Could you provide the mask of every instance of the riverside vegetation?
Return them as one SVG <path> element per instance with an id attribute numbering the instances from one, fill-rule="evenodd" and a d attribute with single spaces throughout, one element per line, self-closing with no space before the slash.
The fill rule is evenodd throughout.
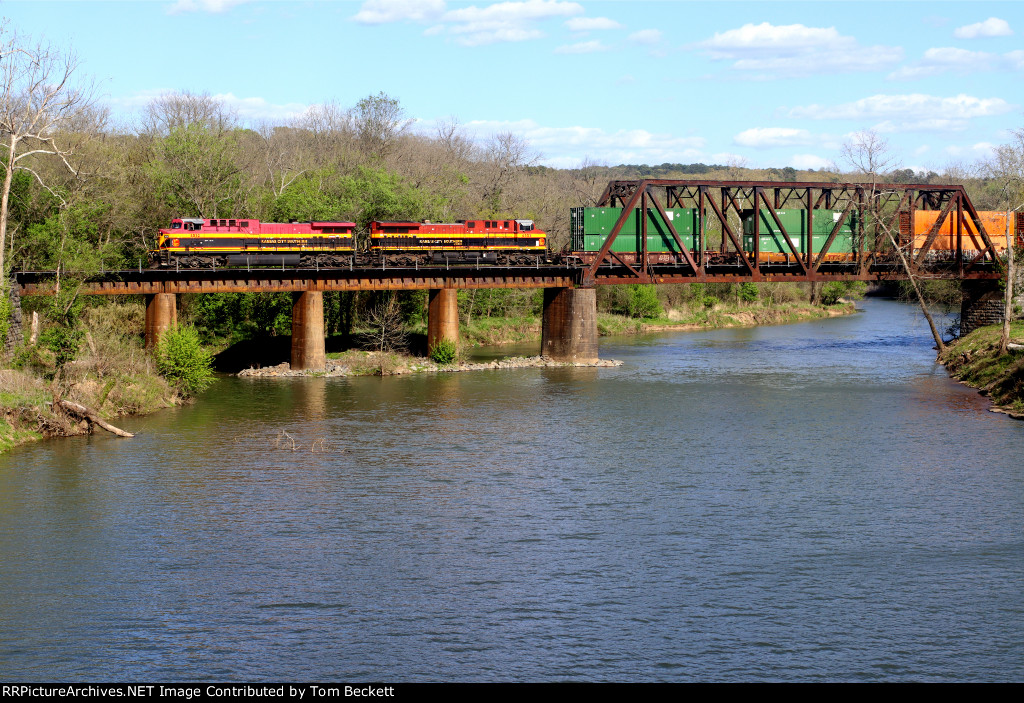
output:
<path id="1" fill-rule="evenodd" d="M 986 326 L 975 330 L 947 347 L 940 360 L 944 363 L 951 376 L 970 386 L 977 388 L 992 400 L 995 410 L 1003 411 L 1019 419 L 1024 419 L 1024 322 L 1011 323 L 1010 336 L 1011 342 L 1007 354 L 999 354 L 1001 325 Z"/>

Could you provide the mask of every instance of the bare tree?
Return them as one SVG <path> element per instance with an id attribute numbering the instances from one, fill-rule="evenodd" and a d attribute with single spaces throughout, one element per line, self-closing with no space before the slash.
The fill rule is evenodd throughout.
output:
<path id="1" fill-rule="evenodd" d="M 571 178 L 575 199 L 579 206 L 592 206 L 596 205 L 605 186 L 602 175 L 607 172 L 607 165 L 594 161 L 589 156 L 584 158 L 579 167 L 571 172 Z"/>
<path id="2" fill-rule="evenodd" d="M 179 93 L 166 93 L 154 99 L 147 105 L 143 119 L 143 131 L 154 136 L 165 136 L 177 129 L 198 129 L 217 132 L 233 129 L 238 123 L 237 114 L 222 101 L 205 93 L 194 93 L 184 91 Z"/>
<path id="3" fill-rule="evenodd" d="M 36 160 L 47 157 L 54 158 L 71 174 L 79 173 L 71 161 L 73 150 L 58 139 L 62 127 L 91 105 L 94 99 L 92 85 L 76 86 L 72 81 L 80 60 L 72 53 L 62 51 L 43 43 L 33 44 L 12 34 L 0 40 L 0 148 L 3 152 L 3 182 L 0 188 L 0 272 L 4 272 L 11 185 L 15 171 L 22 170 L 31 174 L 43 188 L 51 189 L 33 165 Z"/>
<path id="4" fill-rule="evenodd" d="M 486 147 L 484 162 L 489 170 L 484 183 L 483 199 L 494 212 L 502 210 L 503 196 L 518 179 L 524 170 L 537 162 L 539 156 L 531 152 L 528 141 L 511 132 L 505 132 L 494 135 Z"/>
<path id="5" fill-rule="evenodd" d="M 939 356 L 944 351 L 945 345 L 937 328 L 904 252 L 894 236 L 893 231 L 882 211 L 882 203 L 886 200 L 884 188 L 880 186 L 880 182 L 888 171 L 898 167 L 898 162 L 887 141 L 872 130 L 865 130 L 854 134 L 851 139 L 842 145 L 841 152 L 843 159 L 857 174 L 870 180 L 870 190 L 867 194 L 869 209 L 876 227 L 876 237 L 881 229 L 901 263 L 919 302 L 923 314 L 930 328 Z"/>
<path id="6" fill-rule="evenodd" d="M 1007 272 L 1004 303 L 1004 318 L 1000 340 L 1000 354 L 1007 354 L 1010 335 L 1010 327 L 1013 311 L 1014 280 L 1015 276 L 1013 215 L 1024 206 L 1024 128 L 1012 131 L 1013 139 L 1008 143 L 997 147 L 987 169 L 989 176 L 1001 184 L 1000 197 L 1000 205 L 1006 208 Z"/>
<path id="7" fill-rule="evenodd" d="M 352 123 L 362 148 L 369 154 L 382 159 L 392 147 L 395 141 L 409 126 L 414 121 L 405 117 L 405 113 L 398 99 L 390 97 L 381 91 L 378 95 L 365 97 L 358 102 L 352 112 Z"/>
<path id="8" fill-rule="evenodd" d="M 474 151 L 474 146 L 472 141 L 466 134 L 458 118 L 453 115 L 437 124 L 436 129 L 436 138 L 444 148 L 448 157 L 455 160 L 464 161 L 472 158 Z"/>
<path id="9" fill-rule="evenodd" d="M 856 172 L 872 177 L 874 183 L 880 177 L 898 166 L 897 159 L 891 151 L 889 143 L 873 130 L 864 130 L 853 134 L 850 139 L 841 145 L 841 155 L 844 161 Z"/>
<path id="10" fill-rule="evenodd" d="M 409 341 L 402 315 L 401 308 L 396 297 L 393 292 L 388 294 L 386 299 L 370 310 L 367 315 L 367 322 L 370 328 L 366 342 L 367 347 L 381 352 L 405 349 Z"/>

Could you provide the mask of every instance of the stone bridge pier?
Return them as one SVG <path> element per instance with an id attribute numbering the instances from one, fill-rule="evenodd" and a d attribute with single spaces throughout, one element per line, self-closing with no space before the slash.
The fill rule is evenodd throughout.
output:
<path id="1" fill-rule="evenodd" d="M 445 339 L 449 340 L 458 345 L 459 339 L 459 324 L 456 289 L 429 289 L 428 306 L 427 345 L 428 355 L 438 343 Z"/>
<path id="2" fill-rule="evenodd" d="M 177 324 L 177 314 L 176 295 L 172 293 L 159 293 L 155 294 L 146 294 L 145 299 L 146 304 L 145 327 L 145 349 L 155 349 L 161 335 L 167 330 Z"/>
<path id="3" fill-rule="evenodd" d="M 960 331 L 961 337 L 982 326 L 1002 323 L 1004 318 L 1004 292 L 999 281 L 985 280 L 963 280 L 962 285 L 962 297 Z"/>
<path id="4" fill-rule="evenodd" d="M 293 294 L 291 358 L 291 369 L 296 370 L 305 370 L 322 371 L 326 369 L 326 345 L 323 300 L 323 293 L 318 291 L 307 291 Z"/>
<path id="5" fill-rule="evenodd" d="M 596 288 L 544 288 L 541 354 L 556 361 L 575 363 L 592 363 L 598 360 Z"/>

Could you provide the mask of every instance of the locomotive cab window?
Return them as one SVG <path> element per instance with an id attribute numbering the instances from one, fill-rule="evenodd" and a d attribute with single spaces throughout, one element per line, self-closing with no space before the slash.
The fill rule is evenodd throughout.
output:
<path id="1" fill-rule="evenodd" d="M 181 229 L 182 227 L 182 223 L 178 222 L 173 222 L 171 226 L 171 229 Z"/>

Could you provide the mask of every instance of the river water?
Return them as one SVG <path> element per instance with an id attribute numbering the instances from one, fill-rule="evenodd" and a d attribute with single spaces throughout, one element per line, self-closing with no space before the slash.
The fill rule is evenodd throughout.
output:
<path id="1" fill-rule="evenodd" d="M 196 405 L 122 422 L 139 435 L 130 441 L 106 435 L 36 443 L 0 458 L 0 680 L 19 680 L 611 680 L 1024 680 L 1024 424 L 987 411 L 987 401 L 936 366 L 927 327 L 910 306 L 870 299 L 855 316 L 793 325 L 604 339 L 600 354 L 625 361 L 618 368 L 502 370 L 408 377 L 339 379 L 222 379 Z"/>

